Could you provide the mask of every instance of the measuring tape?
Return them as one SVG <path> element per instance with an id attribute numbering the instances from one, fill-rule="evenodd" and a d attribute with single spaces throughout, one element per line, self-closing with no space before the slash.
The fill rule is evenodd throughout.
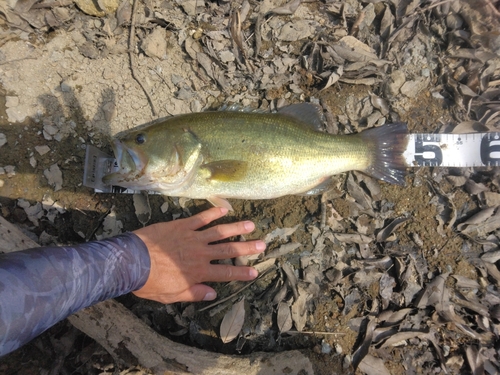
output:
<path id="1" fill-rule="evenodd" d="M 409 141 L 407 148 L 403 155 L 406 161 L 409 166 L 473 167 L 486 166 L 500 166 L 500 133 L 496 132 L 489 133 L 447 134 L 408 134 Z"/>
<path id="2" fill-rule="evenodd" d="M 490 132 L 488 133 L 448 134 L 408 134 L 408 145 L 403 155 L 409 167 L 460 167 L 500 166 L 500 132 Z M 84 181 L 83 185 L 91 188 L 100 193 L 126 193 L 131 194 L 140 192 L 120 187 L 104 185 L 101 181 L 104 175 L 118 171 L 118 165 L 115 159 L 93 146 L 87 145 L 84 173 Z M 154 194 L 160 193 L 150 192 Z"/>

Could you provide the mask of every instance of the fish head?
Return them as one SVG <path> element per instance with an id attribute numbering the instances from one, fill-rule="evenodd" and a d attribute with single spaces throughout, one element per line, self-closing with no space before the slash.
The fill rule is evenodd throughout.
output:
<path id="1" fill-rule="evenodd" d="M 199 147 L 185 142 L 186 135 L 184 131 L 173 131 L 159 127 L 151 127 L 140 130 L 133 131 L 114 140 L 112 146 L 118 166 L 118 170 L 103 177 L 103 182 L 108 185 L 120 186 L 135 189 L 168 190 L 170 186 L 181 184 L 187 173 L 186 168 L 193 168 L 193 163 L 189 160 L 199 160 Z"/>

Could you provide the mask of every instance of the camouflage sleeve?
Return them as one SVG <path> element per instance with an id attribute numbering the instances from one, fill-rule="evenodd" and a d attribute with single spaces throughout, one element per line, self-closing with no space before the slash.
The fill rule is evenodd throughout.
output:
<path id="1" fill-rule="evenodd" d="M 127 233 L 120 236 L 70 247 L 49 247 L 32 249 L 0 255 L 0 357 L 18 348 L 72 313 L 101 301 L 139 289 L 144 285 L 149 275 L 150 267 L 150 260 L 146 245 L 134 233 Z"/>

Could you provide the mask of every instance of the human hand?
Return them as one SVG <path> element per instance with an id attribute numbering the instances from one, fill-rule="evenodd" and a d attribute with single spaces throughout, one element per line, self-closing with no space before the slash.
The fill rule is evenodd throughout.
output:
<path id="1" fill-rule="evenodd" d="M 211 264 L 211 261 L 261 253 L 265 248 L 264 241 L 231 242 L 215 244 L 211 243 L 233 236 L 249 233 L 255 229 L 255 225 L 248 221 L 220 225 L 200 231 L 198 229 L 227 214 L 227 208 L 215 207 L 188 218 L 169 222 L 154 224 L 133 232 L 147 245 L 151 260 L 151 268 L 149 276 L 144 286 L 133 293 L 139 297 L 153 300 L 163 303 L 170 303 L 182 301 L 208 301 L 216 298 L 216 291 L 202 282 L 220 282 L 236 280 L 249 281 L 257 277 L 257 271 L 251 267 Z"/>

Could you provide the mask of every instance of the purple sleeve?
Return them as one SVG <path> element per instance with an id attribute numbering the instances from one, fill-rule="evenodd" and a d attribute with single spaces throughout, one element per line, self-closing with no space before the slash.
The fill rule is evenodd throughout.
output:
<path id="1" fill-rule="evenodd" d="M 127 233 L 120 236 L 70 247 L 49 247 L 32 249 L 0 255 L 0 357 L 18 348 L 66 317 L 79 310 L 107 299 L 116 297 L 141 288 L 148 278 L 150 269 L 150 260 L 146 245 L 134 233 Z"/>

